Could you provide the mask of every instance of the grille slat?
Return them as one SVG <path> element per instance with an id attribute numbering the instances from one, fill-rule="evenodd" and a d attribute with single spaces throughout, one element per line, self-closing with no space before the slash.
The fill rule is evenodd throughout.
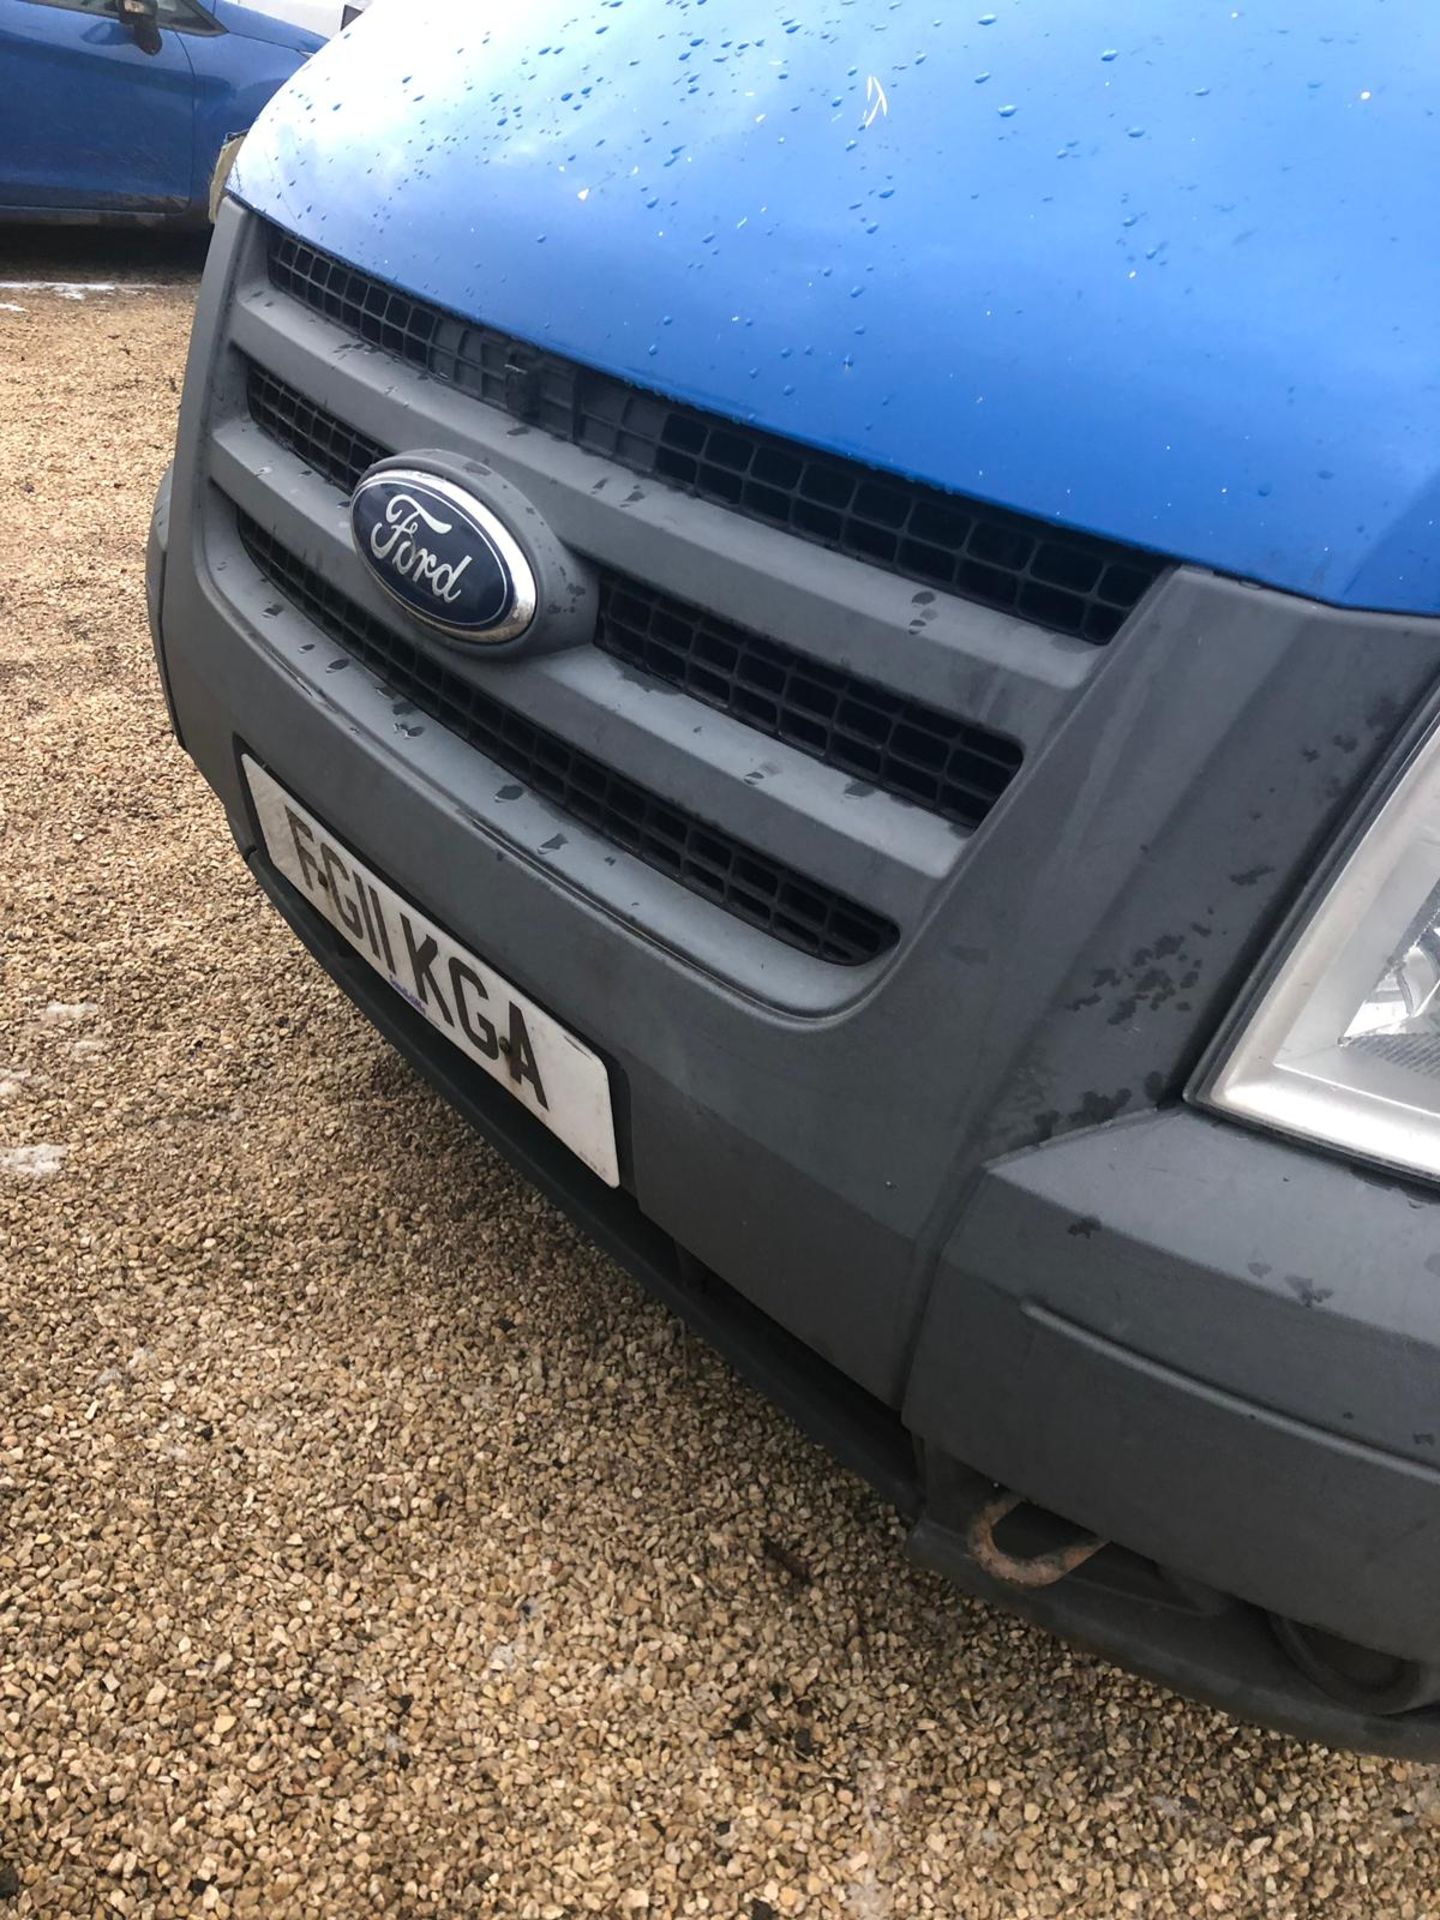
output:
<path id="1" fill-rule="evenodd" d="M 349 655 L 370 667 L 396 694 L 464 740 L 570 817 L 690 890 L 799 951 L 836 964 L 854 965 L 875 959 L 899 938 L 895 924 L 652 792 L 491 697 L 377 620 L 294 554 L 258 522 L 237 508 L 236 521 L 241 543 L 265 579 Z"/>
<path id="2" fill-rule="evenodd" d="M 984 819 L 1020 764 L 1020 750 L 1010 742 L 674 601 L 647 585 L 602 576 L 597 644 L 606 652 L 762 732 L 868 784 L 899 795 L 970 829 Z"/>
<path id="3" fill-rule="evenodd" d="M 1157 556 L 891 475 L 689 407 L 415 299 L 272 226 L 267 233 L 269 275 L 273 286 L 359 338 L 421 369 L 434 378 L 558 437 L 690 493 L 834 550 L 1067 635 L 1100 644 L 1110 640 L 1167 564 Z"/>
<path id="4" fill-rule="evenodd" d="M 837 769 L 973 830 L 984 819 L 1020 765 L 1021 749 L 1007 739 L 704 612 L 616 571 L 602 570 L 596 645 L 604 652 L 761 732 Z M 389 450 L 336 419 L 254 363 L 246 376 L 250 412 L 265 432 L 347 491 Z"/>

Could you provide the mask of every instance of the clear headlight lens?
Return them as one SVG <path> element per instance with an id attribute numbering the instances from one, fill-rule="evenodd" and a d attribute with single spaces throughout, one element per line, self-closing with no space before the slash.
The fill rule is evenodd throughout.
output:
<path id="1" fill-rule="evenodd" d="M 1336 878 L 1207 1091 L 1210 1105 L 1394 1166 L 1440 1178 L 1440 738 L 1432 734 Z"/>

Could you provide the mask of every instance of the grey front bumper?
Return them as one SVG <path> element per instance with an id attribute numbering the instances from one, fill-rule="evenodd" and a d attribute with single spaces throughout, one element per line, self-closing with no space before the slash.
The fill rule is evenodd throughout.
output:
<path id="1" fill-rule="evenodd" d="M 212 408 L 235 404 L 217 345 L 219 279 L 197 326 L 167 550 L 158 539 L 160 653 L 178 727 L 263 885 L 339 981 L 470 1117 L 590 1224 L 603 1241 L 919 1520 L 916 1550 L 957 1577 L 1179 1686 L 1314 1738 L 1440 1756 L 1440 1711 L 1373 1720 L 1339 1707 L 1285 1665 L 1263 1625 L 1267 1610 L 1428 1665 L 1440 1662 L 1440 1619 L 1426 1603 L 1440 1575 L 1440 1288 L 1424 1240 L 1433 1197 L 1196 1115 L 1178 1104 L 1188 1076 L 1297 888 L 1376 778 L 1400 722 L 1420 709 L 1440 669 L 1440 624 L 1351 616 L 1199 575 L 1177 572 L 1049 715 L 1016 786 L 944 873 L 894 956 L 841 980 L 833 968 L 769 963 L 751 932 L 589 839 L 440 726 L 396 728 L 391 695 L 283 602 L 246 556 L 207 462 Z M 611 1197 L 487 1083 L 480 1086 L 264 865 L 238 771 L 242 742 L 372 864 L 608 1058 L 616 1088 L 624 1190 Z M 1119 1544 L 1043 1596 L 995 1588 L 965 1545 L 978 1489 L 993 1480 Z M 301 541 L 333 542 L 315 485 L 261 446 L 255 456 Z M 976 609 L 955 613 L 955 645 L 992 658 L 1007 636 Z M 502 424 L 482 451 L 521 486 L 540 484 Z M 404 434 L 404 396 L 375 382 L 376 431 Z M 250 443 L 230 420 L 218 472 L 238 486 Z M 665 537 L 663 508 L 651 533 L 630 518 L 628 562 Z M 787 767 L 752 804 L 784 816 Z M 509 669 L 507 698 L 554 692 Z M 732 778 L 716 752 L 695 780 Z M 477 405 L 463 431 L 491 432 Z"/>

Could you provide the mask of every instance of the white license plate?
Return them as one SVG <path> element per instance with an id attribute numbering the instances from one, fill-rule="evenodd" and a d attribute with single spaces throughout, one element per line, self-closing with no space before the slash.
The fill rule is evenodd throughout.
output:
<path id="1" fill-rule="evenodd" d="M 618 1169 L 608 1073 L 598 1056 L 473 953 L 462 947 L 352 855 L 311 813 L 247 755 L 243 762 L 269 859 L 371 965 L 437 1030 L 517 1099 L 610 1187 L 618 1186 Z"/>

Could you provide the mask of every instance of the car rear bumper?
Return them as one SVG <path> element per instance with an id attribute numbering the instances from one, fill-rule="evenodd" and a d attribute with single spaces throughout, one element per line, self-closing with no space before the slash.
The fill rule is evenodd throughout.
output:
<path id="1" fill-rule="evenodd" d="M 1037 733 L 1024 773 L 980 832 L 936 868 L 894 954 L 861 968 L 802 961 L 588 834 L 444 727 L 419 718 L 275 590 L 240 545 L 227 491 L 270 487 L 296 547 L 344 570 L 312 481 L 260 442 L 209 416 L 236 404 L 203 302 L 196 348 L 214 408 L 188 383 L 158 622 L 164 674 L 180 737 L 223 802 L 239 846 L 271 898 L 347 992 L 483 1131 L 915 1522 L 914 1552 L 953 1577 L 1178 1688 L 1311 1739 L 1440 1758 L 1440 1707 L 1383 1718 L 1331 1700 L 1278 1651 L 1268 1613 L 1440 1671 L 1440 1619 L 1427 1602 L 1440 1574 L 1440 1297 L 1432 1197 L 1190 1112 L 1179 1099 L 1191 1069 L 1298 886 L 1383 767 L 1398 724 L 1421 708 L 1440 665 L 1437 624 L 1346 616 L 1184 572 L 1171 577 L 1099 661 L 1056 655 L 1077 681 Z M 373 975 L 263 857 L 239 768 L 247 749 L 365 861 L 607 1059 L 614 1090 L 622 1186 L 612 1194 Z M 734 795 L 721 741 L 692 778 L 767 829 L 793 823 L 803 859 L 826 859 L 831 788 L 817 785 L 809 827 L 784 749 L 774 749 L 765 792 Z M 645 741 L 577 705 L 581 669 L 557 662 L 491 670 L 507 701 L 542 704 L 599 752 L 642 751 Z M 1016 1584 L 1017 1554 L 1073 1547 L 1077 1527 L 1109 1544 L 1050 1587 Z M 1004 636 L 974 611 L 957 616 L 956 647 L 985 652 Z M 997 1484 L 1027 1504 L 1001 1527 L 984 1522 Z M 521 484 L 534 449 L 485 450 Z M 883 869 L 879 815 L 856 885 Z M 635 507 L 623 536 L 637 555 L 650 538 Z"/>

